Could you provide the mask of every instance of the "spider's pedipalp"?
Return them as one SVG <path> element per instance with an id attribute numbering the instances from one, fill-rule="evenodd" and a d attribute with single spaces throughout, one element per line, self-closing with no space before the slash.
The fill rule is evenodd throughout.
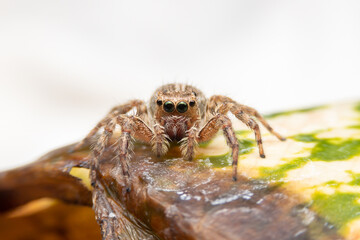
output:
<path id="1" fill-rule="evenodd" d="M 197 141 L 198 135 L 197 136 L 198 130 L 196 127 L 193 127 L 186 132 L 187 136 L 180 141 L 180 148 L 184 159 L 188 160 L 192 160 L 195 154 L 195 149 L 198 143 Z"/>
<path id="2" fill-rule="evenodd" d="M 160 126 L 159 124 L 155 124 L 153 127 L 153 135 L 150 141 L 150 144 L 151 142 L 153 152 L 157 155 L 157 157 L 163 156 L 168 150 L 170 145 L 169 140 L 170 140 L 166 133 L 165 132 L 164 127 Z"/>

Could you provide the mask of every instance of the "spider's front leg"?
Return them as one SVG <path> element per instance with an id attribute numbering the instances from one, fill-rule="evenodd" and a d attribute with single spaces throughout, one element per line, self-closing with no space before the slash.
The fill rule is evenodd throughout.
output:
<path id="1" fill-rule="evenodd" d="M 109 113 L 91 130 L 85 138 L 76 145 L 75 146 L 70 152 L 73 152 L 80 149 L 87 144 L 90 140 L 92 138 L 97 134 L 102 127 L 105 127 L 111 125 L 111 121 L 118 116 L 122 114 L 124 114 L 130 111 L 131 109 L 136 108 L 138 116 L 146 121 L 147 119 L 147 110 L 145 102 L 144 102 L 140 100 L 132 100 L 124 104 L 119 105 L 111 109 Z"/>
<path id="2" fill-rule="evenodd" d="M 132 152 L 132 138 L 138 141 L 147 143 L 151 143 L 152 139 L 153 139 L 154 135 L 153 131 L 149 128 L 143 120 L 136 116 L 132 116 L 120 115 L 117 119 L 117 124 L 119 124 L 121 128 L 121 134 L 114 152 L 116 157 L 116 160 L 120 162 L 125 183 L 127 192 L 131 191 L 130 190 L 129 179 L 130 176 L 128 162 L 130 159 Z"/>
<path id="3" fill-rule="evenodd" d="M 199 143 L 208 141 L 212 139 L 221 128 L 222 128 L 224 135 L 226 139 L 227 143 L 232 150 L 232 155 L 233 163 L 232 161 L 233 171 L 233 180 L 236 181 L 237 179 L 237 169 L 239 149 L 239 144 L 234 130 L 232 127 L 232 123 L 230 119 L 225 115 L 221 114 L 217 114 L 211 118 L 199 132 L 197 132 L 197 128 L 193 127 L 188 132 L 187 138 L 183 141 L 181 145 L 182 153 L 185 159 L 192 159 L 194 154 L 194 147 Z"/>
<path id="4" fill-rule="evenodd" d="M 121 234 L 122 227 L 117 218 L 113 216 L 115 211 L 114 211 L 113 206 L 114 202 L 110 200 L 102 182 L 98 175 L 100 172 L 99 160 L 106 147 L 107 147 L 117 124 L 121 126 L 121 134 L 119 139 L 115 144 L 114 152 L 117 163 L 115 163 L 115 167 L 119 167 L 118 163 L 120 163 L 121 170 L 124 177 L 125 188 L 128 193 L 130 190 L 129 176 L 130 177 L 128 162 L 131 156 L 132 151 L 131 144 L 131 139 L 132 137 L 140 141 L 150 143 L 154 135 L 152 131 L 140 117 L 134 116 L 119 115 L 119 116 L 112 117 L 104 127 L 104 131 L 101 134 L 93 150 L 94 157 L 90 167 L 91 168 L 90 175 L 93 188 L 94 186 L 93 195 L 93 207 L 96 219 L 101 227 L 101 232 L 103 239 L 110 240 L 117 239 L 119 234 Z"/>
<path id="5" fill-rule="evenodd" d="M 280 140 L 285 142 L 286 138 L 282 137 L 279 133 L 275 132 L 271 126 L 267 122 L 256 110 L 252 108 L 238 103 L 233 100 L 229 97 L 216 95 L 211 97 L 209 101 L 208 110 L 212 113 L 216 113 L 227 114 L 229 110 L 236 117 L 244 123 L 251 129 L 254 131 L 255 136 L 257 144 L 259 149 L 259 153 L 260 157 L 265 158 L 262 141 L 261 134 L 259 126 L 255 120 L 250 117 L 253 116 L 257 118 L 267 129 L 270 133 L 276 136 Z"/>

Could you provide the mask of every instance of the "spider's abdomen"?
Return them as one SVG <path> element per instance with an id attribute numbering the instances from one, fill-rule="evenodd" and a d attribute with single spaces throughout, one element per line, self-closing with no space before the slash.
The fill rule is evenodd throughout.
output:
<path id="1" fill-rule="evenodd" d="M 164 125 L 163 125 L 165 132 L 172 141 L 179 141 L 185 137 L 186 137 L 186 132 L 188 129 L 189 119 L 185 117 L 181 116 L 170 116 L 162 118 Z"/>

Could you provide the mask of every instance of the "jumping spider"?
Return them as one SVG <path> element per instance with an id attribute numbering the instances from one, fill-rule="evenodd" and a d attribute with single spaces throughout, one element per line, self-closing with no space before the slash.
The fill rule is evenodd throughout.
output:
<path id="1" fill-rule="evenodd" d="M 252 117 L 257 118 L 267 129 L 271 133 L 283 142 L 285 138 L 275 132 L 262 116 L 253 108 L 238 103 L 228 97 L 219 95 L 212 96 L 210 99 L 206 99 L 203 93 L 193 86 L 181 84 L 167 84 L 157 89 L 150 99 L 149 108 L 142 100 L 133 100 L 113 108 L 104 119 L 100 121 L 80 143 L 74 149 L 80 148 L 94 136 L 95 136 L 100 129 L 104 128 L 93 150 L 95 164 L 104 151 L 117 125 L 121 127 L 121 134 L 116 147 L 115 154 L 117 159 L 121 164 L 126 183 L 128 181 L 129 173 L 128 163 L 132 151 L 131 146 L 131 142 L 132 138 L 138 141 L 150 144 L 158 157 L 168 152 L 170 141 L 179 143 L 184 159 L 190 160 L 194 158 L 195 148 L 198 143 L 208 141 L 213 138 L 218 131 L 222 128 L 224 134 L 228 144 L 232 151 L 233 180 L 237 181 L 237 169 L 239 146 L 231 121 L 227 115 L 229 111 L 254 131 L 259 151 L 260 157 L 265 158 L 259 126 Z M 131 116 L 125 115 L 132 109 L 136 109 L 136 114 Z"/>

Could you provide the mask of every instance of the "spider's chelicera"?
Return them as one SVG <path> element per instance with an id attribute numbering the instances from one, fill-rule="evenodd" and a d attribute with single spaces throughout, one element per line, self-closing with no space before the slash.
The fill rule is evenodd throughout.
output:
<path id="1" fill-rule="evenodd" d="M 233 168 L 233 178 L 236 182 L 237 176 L 237 166 L 239 150 L 239 145 L 233 128 L 232 123 L 227 115 L 229 111 L 237 118 L 254 131 L 257 144 L 259 149 L 259 153 L 262 158 L 265 158 L 259 126 L 252 116 L 262 123 L 267 129 L 271 133 L 281 140 L 285 140 L 285 138 L 275 132 L 262 116 L 253 108 L 238 103 L 226 96 L 216 95 L 206 99 L 203 93 L 193 86 L 181 84 L 167 84 L 157 89 L 150 99 L 149 106 L 144 102 L 140 100 L 133 100 L 121 105 L 114 107 L 105 118 L 98 123 L 91 131 L 74 149 L 80 148 L 94 136 L 95 136 L 100 129 L 104 128 L 98 139 L 93 151 L 95 161 L 100 158 L 106 147 L 117 125 L 121 127 L 121 133 L 115 152 L 116 158 L 120 161 L 126 181 L 130 175 L 127 162 L 129 161 L 132 150 L 131 143 L 132 138 L 138 141 L 150 144 L 154 153 L 158 156 L 164 155 L 168 150 L 170 145 L 170 141 L 179 143 L 184 159 L 190 160 L 194 158 L 196 144 L 207 141 L 213 138 L 221 128 L 229 146 L 232 150 Z M 131 116 L 126 114 L 132 109 L 136 109 L 136 114 Z"/>

